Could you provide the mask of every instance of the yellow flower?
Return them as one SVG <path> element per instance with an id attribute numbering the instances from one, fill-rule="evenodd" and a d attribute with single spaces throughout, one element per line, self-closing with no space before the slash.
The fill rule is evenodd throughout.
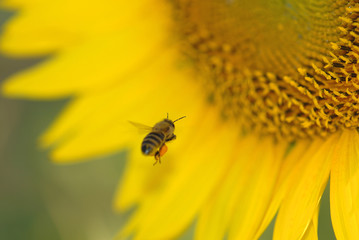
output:
<path id="1" fill-rule="evenodd" d="M 15 17 L 6 24 L 1 40 L 1 52 L 15 56 L 38 56 L 52 54 L 50 58 L 35 67 L 12 76 L 3 86 L 2 91 L 6 96 L 40 99 L 71 98 L 70 104 L 41 139 L 43 146 L 52 146 L 51 158 L 57 162 L 77 161 L 127 148 L 130 152 L 128 163 L 114 203 L 115 208 L 121 211 L 137 205 L 131 220 L 120 234 L 119 239 L 134 233 L 135 239 L 174 239 L 196 219 L 195 239 L 221 239 L 227 235 L 229 239 L 257 239 L 277 213 L 273 239 L 316 239 L 320 198 L 330 176 L 330 197 L 333 228 L 338 239 L 359 239 L 359 136 L 357 131 L 359 114 L 359 46 L 359 4 L 354 1 L 199 1 L 180 0 L 169 2 L 161 0 L 125 1 L 107 0 L 103 1 L 85 0 L 60 1 L 32 0 L 3 0 L 2 7 L 17 10 Z M 177 140 L 168 144 L 169 149 L 159 166 L 152 167 L 153 158 L 142 156 L 140 151 L 141 137 L 127 121 L 133 121 L 151 125 L 166 117 L 167 112 L 172 119 L 186 115 L 186 119 L 176 123 Z"/>

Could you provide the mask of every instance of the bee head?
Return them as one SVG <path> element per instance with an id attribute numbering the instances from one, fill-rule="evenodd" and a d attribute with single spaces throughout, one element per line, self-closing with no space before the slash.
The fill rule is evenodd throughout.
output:
<path id="1" fill-rule="evenodd" d="M 171 127 L 175 128 L 174 122 L 171 120 L 167 118 L 168 119 L 164 119 L 164 122 L 168 123 Z"/>

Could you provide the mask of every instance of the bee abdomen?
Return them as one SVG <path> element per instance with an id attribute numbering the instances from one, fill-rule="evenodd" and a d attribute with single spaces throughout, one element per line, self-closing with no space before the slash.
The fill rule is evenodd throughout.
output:
<path id="1" fill-rule="evenodd" d="M 141 149 L 143 154 L 148 155 L 153 155 L 155 150 L 160 146 L 163 141 L 165 137 L 164 134 L 163 134 L 159 132 L 151 132 L 145 137 L 142 143 Z"/>

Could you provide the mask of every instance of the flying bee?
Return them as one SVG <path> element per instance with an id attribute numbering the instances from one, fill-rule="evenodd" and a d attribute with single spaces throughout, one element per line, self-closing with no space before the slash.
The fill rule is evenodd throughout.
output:
<path id="1" fill-rule="evenodd" d="M 153 127 L 149 127 L 138 123 L 130 122 L 137 127 L 145 130 L 150 131 L 145 137 L 142 142 L 141 146 L 141 150 L 144 155 L 150 156 L 154 156 L 156 162 L 152 165 L 157 165 L 157 162 L 161 163 L 161 157 L 167 152 L 167 148 L 166 143 L 175 139 L 176 139 L 176 135 L 174 133 L 175 127 L 174 123 L 179 120 L 185 118 L 186 116 L 181 117 L 173 121 L 169 119 L 167 113 L 167 118 L 157 123 Z"/>

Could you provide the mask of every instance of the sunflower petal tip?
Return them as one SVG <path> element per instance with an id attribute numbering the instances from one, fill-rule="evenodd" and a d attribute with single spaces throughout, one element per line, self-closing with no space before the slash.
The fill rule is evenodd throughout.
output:
<path id="1" fill-rule="evenodd" d="M 71 153 L 72 152 L 64 151 L 60 150 L 62 149 L 55 148 L 50 152 L 49 157 L 50 158 L 52 162 L 62 164 L 69 164 L 77 162 L 81 162 L 82 158 L 73 156 Z"/>
<path id="2" fill-rule="evenodd" d="M 39 148 L 44 149 L 45 149 L 49 147 L 53 144 L 53 142 L 49 136 L 46 133 L 40 137 L 38 141 L 38 144 Z"/>
<path id="3" fill-rule="evenodd" d="M 18 91 L 18 89 L 16 85 L 13 81 L 8 81 L 4 82 L 1 86 L 1 94 L 4 96 L 8 97 L 16 95 L 16 94 Z"/>
<path id="4" fill-rule="evenodd" d="M 124 199 L 120 197 L 120 193 L 116 193 L 112 204 L 112 208 L 114 212 L 123 212 L 127 210 L 133 206 L 133 204 L 127 203 L 122 200 Z"/>
<path id="5" fill-rule="evenodd" d="M 0 86 L 1 90 L 0 90 L 2 95 L 8 97 L 25 97 L 30 98 L 35 94 L 30 91 L 32 90 L 28 83 L 24 81 L 23 80 L 22 75 L 20 78 L 20 75 L 16 75 L 15 77 L 11 78 L 6 81 Z"/>
<path id="6" fill-rule="evenodd" d="M 122 209 L 119 203 L 119 202 L 116 197 L 115 198 L 112 203 L 112 208 L 114 212 L 120 212 Z"/>
<path id="7" fill-rule="evenodd" d="M 49 156 L 50 160 L 55 163 L 62 163 L 64 162 L 63 159 L 59 156 L 60 155 L 55 152 L 57 151 L 52 151 Z"/>

